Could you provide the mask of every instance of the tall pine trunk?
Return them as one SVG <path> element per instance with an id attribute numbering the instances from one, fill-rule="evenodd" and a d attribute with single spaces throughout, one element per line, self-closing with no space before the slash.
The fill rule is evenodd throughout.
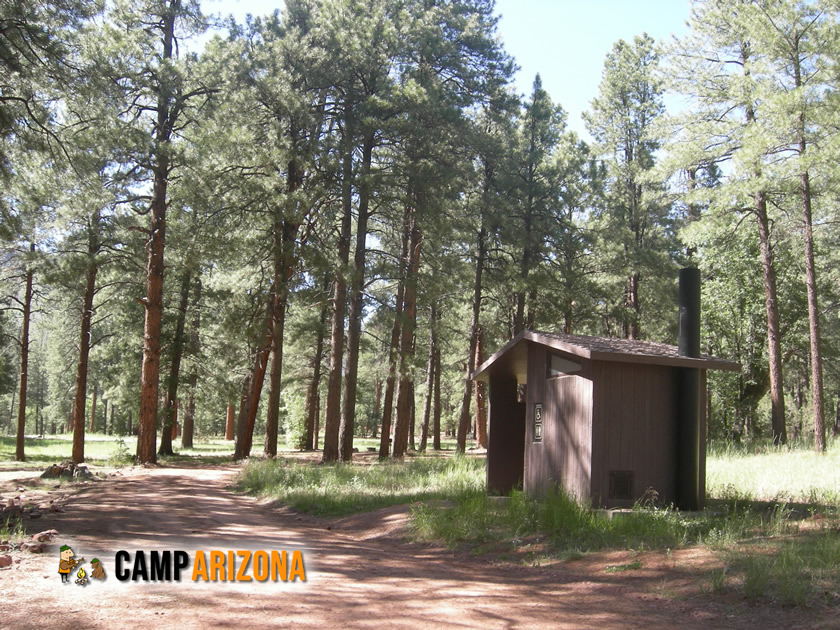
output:
<path id="1" fill-rule="evenodd" d="M 92 400 L 91 412 L 89 422 L 89 432 L 94 432 L 96 427 L 95 426 L 95 416 L 97 401 L 97 385 L 94 381 L 93 385 Z"/>
<path id="2" fill-rule="evenodd" d="M 275 458 L 277 451 L 279 420 L 279 404 L 282 381 L 282 373 L 285 321 L 287 309 L 289 279 L 293 269 L 294 250 L 298 227 L 290 221 L 284 220 L 275 226 L 275 242 L 279 258 L 275 260 L 275 283 L 276 291 L 273 315 L 272 355 L 272 367 L 269 385 L 269 393 L 264 451 L 267 456 Z"/>
<path id="3" fill-rule="evenodd" d="M 353 157 L 352 134 L 346 127 L 345 132 L 345 151 L 343 159 L 342 188 L 342 198 L 343 212 L 338 247 L 338 267 L 334 278 L 332 302 L 331 337 L 329 376 L 327 392 L 323 457 L 325 463 L 339 460 L 339 434 L 341 419 L 341 406 L 342 372 L 344 356 L 346 297 L 347 290 L 346 279 L 346 270 L 348 265 L 352 222 L 352 183 Z"/>
<path id="4" fill-rule="evenodd" d="M 361 328 L 364 305 L 366 239 L 368 231 L 369 205 L 371 193 L 370 171 L 375 132 L 370 131 L 365 137 L 363 147 L 359 191 L 359 198 L 353 273 L 350 285 L 350 307 L 348 317 L 347 356 L 344 372 L 344 390 L 341 421 L 339 435 L 341 460 L 347 462 L 352 459 L 358 372 L 359 349 L 361 336 Z"/>
<path id="5" fill-rule="evenodd" d="M 399 383 L 397 398 L 397 411 L 394 433 L 392 457 L 397 458 L 403 457 L 407 450 L 410 425 L 413 419 L 413 403 L 414 399 L 413 376 L 411 366 L 414 355 L 414 333 L 416 325 L 416 298 L 422 234 L 417 222 L 415 208 L 407 207 L 405 219 L 408 223 L 409 243 L 403 302 L 403 316 L 400 340 Z"/>
<path id="6" fill-rule="evenodd" d="M 306 401 L 306 422 L 304 446 L 305 450 L 317 450 L 317 428 L 318 414 L 320 407 L 320 391 L 321 369 L 327 313 L 327 301 L 322 304 L 316 340 L 316 349 L 314 354 L 312 367 L 313 373 L 307 390 Z M 325 294 L 329 284 L 325 279 Z"/>
<path id="7" fill-rule="evenodd" d="M 176 323 L 176 328 L 172 346 L 172 362 L 168 378 L 160 445 L 158 455 L 173 455 L 172 443 L 174 436 L 174 429 L 176 425 L 176 409 L 178 402 L 178 392 L 180 381 L 180 368 L 184 345 L 184 333 L 192 276 L 192 269 L 187 265 L 182 278 L 180 292 L 180 298 Z"/>
<path id="8" fill-rule="evenodd" d="M 787 440 L 785 421 L 785 410 L 783 384 L 781 341 L 781 332 L 779 320 L 776 277 L 773 258 L 766 194 L 764 190 L 757 190 L 754 194 L 754 212 L 758 226 L 761 262 L 762 266 L 767 327 L 771 405 L 771 422 L 774 445 L 785 444 Z M 745 77 L 749 78 L 749 44 L 745 43 L 740 47 Z M 753 102 L 747 102 L 746 107 L 746 125 L 754 125 L 756 121 L 755 111 Z M 760 185 L 761 171 L 756 167 L 755 176 Z"/>
<path id="9" fill-rule="evenodd" d="M 390 453 L 390 448 L 392 417 L 398 359 L 405 285 L 405 271 L 408 258 L 409 238 L 408 223 L 404 221 L 404 227 L 401 242 L 400 271 L 395 304 L 395 312 L 389 347 L 389 371 L 386 380 L 381 419 L 379 459 L 386 459 Z"/>
<path id="10" fill-rule="evenodd" d="M 820 453 L 826 451 L 826 438 L 824 406 L 823 374 L 819 319 L 818 293 L 814 255 L 810 182 L 808 171 L 804 171 L 801 176 L 801 188 L 805 234 L 805 259 L 809 325 L 811 365 L 811 394 L 814 423 L 815 443 L 815 450 Z M 800 147 L 802 153 L 805 149 L 805 142 L 801 140 Z"/>
<path id="11" fill-rule="evenodd" d="M 235 406 L 232 404 L 228 404 L 226 410 L 225 435 L 225 440 L 232 441 L 235 439 Z"/>
<path id="12" fill-rule="evenodd" d="M 759 231 L 760 251 L 764 283 L 766 317 L 767 323 L 771 405 L 771 422 L 774 445 L 781 445 L 787 443 L 782 367 L 781 334 L 779 318 L 776 279 L 770 235 L 770 228 L 766 205 L 766 196 L 762 190 L 755 194 L 755 209 Z"/>
<path id="13" fill-rule="evenodd" d="M 23 313 L 22 329 L 20 342 L 21 348 L 18 410 L 15 461 L 25 461 L 25 452 L 24 443 L 27 397 L 28 375 L 29 335 L 34 271 L 31 260 L 27 266 L 25 278 L 25 287 L 24 300 L 22 305 Z M 35 246 L 33 242 L 30 246 L 30 252 L 35 252 Z"/>
<path id="14" fill-rule="evenodd" d="M 250 374 L 243 385 L 243 390 L 237 422 L 236 433 L 236 442 L 234 454 L 234 460 L 241 460 L 249 457 L 252 446 L 254 427 L 272 343 L 273 329 L 274 290 L 272 286 L 269 294 L 264 327 L 264 337 L 256 352 Z"/>
<path id="15" fill-rule="evenodd" d="M 73 441 L 72 454 L 72 461 L 77 464 L 84 462 L 85 422 L 85 412 L 87 389 L 88 367 L 92 313 L 95 290 L 95 284 L 98 268 L 95 256 L 98 246 L 91 231 L 88 255 L 89 256 L 84 295 L 83 294 L 79 344 L 79 353 L 75 386 L 75 393 L 72 412 Z"/>
<path id="16" fill-rule="evenodd" d="M 295 246 L 299 225 L 296 221 L 276 214 L 273 229 L 274 282 L 276 294 L 274 312 L 272 351 L 272 367 L 270 380 L 264 451 L 267 456 L 275 457 L 277 453 L 279 422 L 279 405 L 282 382 L 282 374 L 285 322 L 289 288 L 289 280 L 293 272 L 295 256 Z M 293 158 L 289 161 L 287 169 L 286 192 L 290 200 L 287 212 L 291 215 L 294 207 L 294 194 L 301 184 L 303 175 L 300 171 L 297 160 Z M 296 146 L 298 137 L 297 126 L 293 120 L 289 127 L 292 146 Z"/>
<path id="17" fill-rule="evenodd" d="M 470 403 L 472 387 L 472 374 L 475 368 L 475 357 L 482 296 L 482 278 L 486 255 L 486 230 L 483 216 L 478 235 L 478 247 L 474 283 L 470 339 L 466 371 L 464 378 L 463 392 L 456 440 L 456 452 L 464 453 L 466 449 L 466 437 L 470 422 Z"/>
<path id="18" fill-rule="evenodd" d="M 434 303 L 431 308 L 430 319 L 429 351 L 427 363 L 427 368 L 426 389 L 424 399 L 422 424 L 419 451 L 422 452 L 426 450 L 427 446 L 434 390 L 435 377 L 434 373 L 435 365 L 435 355 L 437 347 L 437 333 L 436 329 L 437 309 Z"/>
<path id="19" fill-rule="evenodd" d="M 810 343 L 812 404 L 814 423 L 815 449 L 819 454 L 825 451 L 826 443 L 822 357 L 819 320 L 818 291 L 814 258 L 814 248 L 810 178 L 809 172 L 806 168 L 800 175 L 800 190 L 802 202 L 805 248 L 805 261 Z M 807 147 L 805 136 L 806 122 L 804 112 L 800 111 L 799 117 L 798 136 L 799 154 L 800 160 L 804 160 Z M 802 88 L 801 59 L 797 49 L 793 59 L 794 63 L 795 87 Z"/>
<path id="20" fill-rule="evenodd" d="M 475 411 L 475 419 L 477 439 L 480 447 L 487 448 L 487 424 L 486 401 L 485 389 L 486 385 L 483 381 L 474 381 Z M 483 361 L 483 330 L 479 324 L 476 336 L 476 346 L 475 367 L 480 366 Z"/>
<path id="21" fill-rule="evenodd" d="M 200 275 L 196 278 L 193 305 L 194 318 L 191 325 L 189 354 L 192 360 L 187 378 L 187 385 L 189 391 L 187 405 L 184 413 L 183 428 L 181 439 L 181 448 L 188 449 L 193 447 L 195 424 L 195 392 L 198 380 L 197 362 L 200 349 L 200 335 L 201 313 L 200 309 L 202 286 Z"/>
<path id="22" fill-rule="evenodd" d="M 441 390 L 440 386 L 441 372 L 441 352 L 439 343 L 435 350 L 434 367 L 434 392 L 433 397 L 432 422 L 433 450 L 441 450 L 441 427 L 440 423 L 441 417 Z"/>
<path id="23" fill-rule="evenodd" d="M 382 381 L 377 375 L 374 379 L 374 418 L 379 418 L 381 414 L 382 392 Z M 378 423 L 374 422 L 372 432 L 371 438 L 375 439 L 378 435 Z"/>
<path id="24" fill-rule="evenodd" d="M 156 463 L 156 436 L 158 416 L 159 377 L 161 344 L 162 304 L 164 273 L 164 252 L 167 200 L 167 193 L 170 171 L 169 145 L 175 120 L 170 116 L 172 92 L 164 79 L 159 86 L 157 102 L 157 117 L 154 135 L 154 147 L 152 160 L 153 186 L 150 208 L 150 225 L 147 245 L 146 296 L 143 301 L 145 312 L 140 410 L 138 421 L 137 459 L 139 463 Z M 175 10 L 167 10 L 161 17 L 163 52 L 163 58 L 167 64 L 173 57 Z"/>

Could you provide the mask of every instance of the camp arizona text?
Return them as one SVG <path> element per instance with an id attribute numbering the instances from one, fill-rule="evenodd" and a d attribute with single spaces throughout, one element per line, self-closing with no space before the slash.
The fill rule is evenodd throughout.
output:
<path id="1" fill-rule="evenodd" d="M 115 553 L 114 575 L 120 581 L 181 581 L 181 572 L 192 566 L 191 580 L 195 582 L 272 581 L 306 581 L 305 569 L 302 552 L 298 550 L 290 552 L 273 550 L 269 551 L 233 550 L 197 550 L 191 555 L 186 551 L 181 550 L 149 551 L 138 550 L 134 552 L 133 561 L 131 551 L 121 550 Z"/>

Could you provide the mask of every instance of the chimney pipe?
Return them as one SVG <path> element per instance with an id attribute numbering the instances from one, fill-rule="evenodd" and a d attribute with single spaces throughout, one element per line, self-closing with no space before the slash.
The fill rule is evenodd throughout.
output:
<path id="1" fill-rule="evenodd" d="M 679 271 L 679 332 L 678 351 L 680 355 L 699 359 L 700 353 L 700 273 L 698 269 L 692 268 L 684 268 Z"/>
<path id="2" fill-rule="evenodd" d="M 701 374 L 699 368 L 678 368 L 677 411 L 677 504 L 680 509 L 693 511 L 704 509 L 705 489 L 701 469 L 705 469 L 704 425 L 701 413 Z M 700 274 L 698 269 L 686 268 L 679 271 L 679 329 L 678 352 L 681 356 L 700 358 Z"/>

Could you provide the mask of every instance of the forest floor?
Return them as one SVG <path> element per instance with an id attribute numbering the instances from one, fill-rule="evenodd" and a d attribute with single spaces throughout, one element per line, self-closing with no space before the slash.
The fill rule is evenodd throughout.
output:
<path id="1" fill-rule="evenodd" d="M 840 628 L 837 606 L 785 607 L 766 602 L 751 604 L 735 592 L 709 593 L 703 582 L 723 565 L 715 553 L 704 547 L 642 553 L 629 551 L 590 553 L 577 560 L 528 566 L 514 557 L 410 542 L 406 540 L 409 506 L 399 506 L 337 519 L 316 518 L 236 493 L 230 488 L 239 466 L 176 464 L 147 468 L 133 467 L 111 472 L 103 479 L 64 485 L 38 479 L 34 470 L 4 470 L 0 482 L 0 499 L 46 506 L 39 517 L 22 519 L 28 535 L 53 528 L 59 533 L 40 554 L 12 550 L 13 566 L 0 570 L 0 625 L 7 628 L 68 628 L 173 627 L 180 628 L 234 627 L 403 628 L 428 627 L 483 628 L 642 628 L 679 626 L 683 628 Z M 194 550 L 288 550 L 301 550 L 305 562 L 306 582 L 193 582 L 189 570 L 176 582 L 118 582 L 114 572 L 116 551 L 128 550 L 134 560 L 138 551 L 186 550 L 194 560 Z M 60 545 L 69 544 L 88 572 L 93 556 L 101 559 L 108 579 L 86 585 L 62 584 L 58 571 Z M 48 510 L 49 501 L 61 511 Z"/>

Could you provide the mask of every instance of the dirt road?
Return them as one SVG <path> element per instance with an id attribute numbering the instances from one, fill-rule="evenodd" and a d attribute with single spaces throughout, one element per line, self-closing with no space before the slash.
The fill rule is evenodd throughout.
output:
<path id="1" fill-rule="evenodd" d="M 635 571 L 609 573 L 603 569 L 629 561 L 630 553 L 592 554 L 576 562 L 533 567 L 403 541 L 407 509 L 389 509 L 330 522 L 296 514 L 235 493 L 229 489 L 236 466 L 129 469 L 123 475 L 89 483 L 73 491 L 63 511 L 24 521 L 30 533 L 53 528 L 60 533 L 41 555 L 15 552 L 16 565 L 0 572 L 0 627 L 7 628 L 177 628 L 240 627 L 397 628 L 657 628 L 828 628 L 833 621 L 820 612 L 749 605 L 738 601 L 719 601 L 699 593 L 703 577 L 713 559 L 707 552 L 693 550 L 633 556 L 643 567 Z M 116 551 L 187 550 L 302 550 L 307 582 L 193 583 L 188 572 L 178 583 L 118 582 L 113 571 Z M 100 559 L 109 578 L 104 582 L 94 581 L 86 587 L 61 583 L 58 571 L 60 545 L 69 544 L 77 556 Z M 15 486 L 0 486 L 0 496 L 7 499 Z"/>

